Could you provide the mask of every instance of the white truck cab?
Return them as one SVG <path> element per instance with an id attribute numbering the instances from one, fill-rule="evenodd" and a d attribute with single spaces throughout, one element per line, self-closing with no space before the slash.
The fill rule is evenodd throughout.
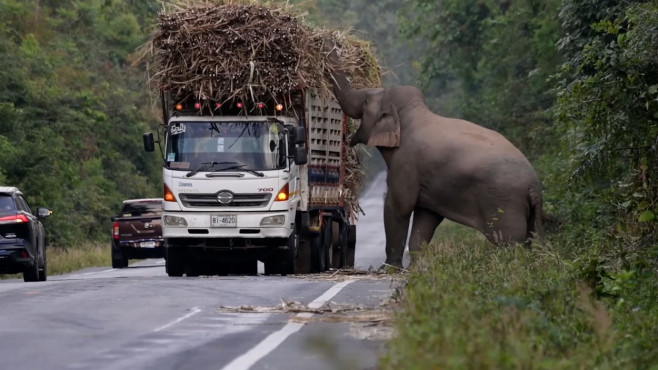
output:
<path id="1" fill-rule="evenodd" d="M 306 94 L 306 104 L 293 115 L 210 115 L 198 111 L 191 114 L 167 114 L 163 153 L 163 208 L 162 223 L 167 271 L 170 276 L 237 273 L 256 273 L 256 260 L 264 261 L 266 273 L 284 274 L 325 270 L 333 265 L 344 266 L 349 263 L 348 247 L 349 213 L 342 200 L 342 184 L 345 119 L 337 104 L 328 105 Z M 155 141 L 151 132 L 144 135 L 145 150 L 153 152 Z"/>

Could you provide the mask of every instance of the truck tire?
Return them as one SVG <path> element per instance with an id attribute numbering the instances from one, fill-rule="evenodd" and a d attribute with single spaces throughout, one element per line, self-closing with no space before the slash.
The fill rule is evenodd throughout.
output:
<path id="1" fill-rule="evenodd" d="M 165 265 L 167 274 L 171 277 L 178 277 L 182 276 L 185 271 L 186 266 L 185 259 L 186 255 L 185 254 L 186 250 L 184 248 L 175 246 L 167 246 L 165 252 L 167 256 Z"/>
<path id="2" fill-rule="evenodd" d="M 346 264 L 347 250 L 348 246 L 347 239 L 347 229 L 344 221 L 334 221 L 332 224 L 332 234 L 331 238 L 332 250 L 332 260 L 331 268 L 337 269 L 344 268 Z"/>
<path id="3" fill-rule="evenodd" d="M 115 268 L 124 268 L 128 266 L 128 259 L 120 249 L 113 246 L 111 251 L 112 259 L 112 267 Z"/>
<path id="4" fill-rule="evenodd" d="M 283 276 L 290 274 L 296 274 L 298 266 L 298 253 L 300 245 L 300 238 L 295 227 L 288 240 L 286 249 L 281 249 L 274 251 L 274 253 L 264 261 L 265 267 L 265 275 L 279 274 Z"/>
<path id="5" fill-rule="evenodd" d="M 347 240 L 346 263 L 346 267 L 353 268 L 355 264 L 355 258 L 356 236 L 356 225 L 349 225 L 348 228 Z"/>
<path id="6" fill-rule="evenodd" d="M 298 251 L 296 261 L 296 273 L 301 274 L 307 274 L 312 272 L 311 249 L 311 240 L 307 237 L 300 236 L 299 241 Z"/>
<path id="7" fill-rule="evenodd" d="M 320 231 L 312 240 L 312 268 L 313 272 L 325 272 L 330 266 L 331 256 L 330 252 L 331 248 L 331 219 L 325 218 L 322 223 Z"/>
<path id="8" fill-rule="evenodd" d="M 297 272 L 297 263 L 300 241 L 300 239 L 295 227 L 293 231 L 288 240 L 288 248 L 282 251 L 281 260 L 281 275 L 296 274 Z"/>
<path id="9" fill-rule="evenodd" d="M 188 255 L 185 260 L 186 260 L 185 267 L 185 275 L 188 277 L 198 277 L 201 273 L 201 269 L 202 267 L 200 261 L 196 260 L 194 260 Z"/>
<path id="10" fill-rule="evenodd" d="M 242 275 L 247 275 L 254 276 L 258 274 L 258 267 L 257 260 L 253 259 L 248 259 L 239 262 L 235 264 L 236 270 L 234 273 Z"/>

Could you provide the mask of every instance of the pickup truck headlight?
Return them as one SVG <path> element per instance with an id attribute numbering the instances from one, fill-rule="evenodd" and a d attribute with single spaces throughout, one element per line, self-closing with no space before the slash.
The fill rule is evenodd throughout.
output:
<path id="1" fill-rule="evenodd" d="M 260 223 L 260 226 L 281 226 L 285 224 L 285 219 L 286 219 L 285 215 L 278 215 L 274 216 L 269 216 L 262 219 Z"/>
<path id="2" fill-rule="evenodd" d="M 172 226 L 187 227 L 188 225 L 185 219 L 186 218 L 168 215 L 165 215 L 164 218 L 164 224 L 168 226 Z"/>

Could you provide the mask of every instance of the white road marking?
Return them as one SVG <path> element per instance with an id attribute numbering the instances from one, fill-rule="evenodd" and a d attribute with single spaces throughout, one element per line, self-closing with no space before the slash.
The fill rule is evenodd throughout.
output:
<path id="1" fill-rule="evenodd" d="M 152 331 L 154 332 L 158 332 L 166 329 L 190 317 L 202 311 L 199 307 L 194 307 L 193 306 L 192 311 L 173 321 L 154 330 Z"/>
<path id="2" fill-rule="evenodd" d="M 305 324 L 303 323 L 289 321 L 283 328 L 278 331 L 271 334 L 251 349 L 235 359 L 222 368 L 222 370 L 246 370 L 248 369 L 275 349 L 291 335 L 299 331 Z M 321 307 L 323 305 L 349 284 L 356 280 L 348 280 L 334 285 L 324 293 L 309 304 L 308 307 L 313 309 Z M 298 318 L 309 318 L 314 315 L 311 313 L 300 313 L 295 316 Z"/>

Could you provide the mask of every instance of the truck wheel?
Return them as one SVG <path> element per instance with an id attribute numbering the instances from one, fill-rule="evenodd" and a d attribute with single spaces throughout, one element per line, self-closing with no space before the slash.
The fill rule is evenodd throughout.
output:
<path id="1" fill-rule="evenodd" d="M 242 261 L 237 264 L 237 273 L 243 275 L 247 275 L 254 276 L 258 274 L 258 267 L 257 260 L 253 259 L 248 259 L 243 261 Z"/>
<path id="2" fill-rule="evenodd" d="M 355 264 L 355 258 L 356 236 L 356 225 L 349 225 L 348 228 L 347 240 L 346 263 L 346 267 L 350 267 L 353 268 Z"/>
<path id="3" fill-rule="evenodd" d="M 198 277 L 200 274 L 201 267 L 199 261 L 195 261 L 188 257 L 187 255 L 185 266 L 185 275 L 188 277 Z"/>
<path id="4" fill-rule="evenodd" d="M 185 258 L 185 249 L 180 247 L 167 246 L 165 252 L 167 256 L 165 265 L 168 276 L 173 277 L 178 277 L 182 276 L 185 271 L 185 265 L 186 267 Z"/>
<path id="5" fill-rule="evenodd" d="M 112 267 L 115 268 L 124 268 L 128 266 L 128 257 L 127 259 L 125 255 L 120 249 L 113 247 L 112 248 L 111 252 L 112 256 Z"/>
<path id="6" fill-rule="evenodd" d="M 310 235 L 311 253 L 311 272 L 322 272 L 326 270 L 326 254 L 323 247 L 323 238 L 324 240 L 322 228 L 319 233 L 315 235 Z"/>
<path id="7" fill-rule="evenodd" d="M 311 240 L 307 237 L 300 237 L 299 242 L 298 251 L 296 261 L 296 273 L 301 274 L 307 274 L 312 272 L 311 249 Z"/>
<path id="8" fill-rule="evenodd" d="M 333 251 L 332 234 L 332 227 L 333 223 L 331 218 L 326 218 L 323 227 L 323 248 L 325 255 L 325 267 L 323 271 L 329 270 L 332 266 Z"/>
<path id="9" fill-rule="evenodd" d="M 300 243 L 299 236 L 296 231 L 294 227 L 291 235 L 288 240 L 288 249 L 281 251 L 281 275 L 293 274 L 297 274 L 297 263 L 299 247 Z"/>
<path id="10" fill-rule="evenodd" d="M 331 245 L 332 259 L 331 267 L 335 269 L 339 269 L 345 267 L 347 244 L 347 239 L 342 237 L 347 234 L 346 233 L 343 226 L 345 222 L 334 221 L 332 224 Z"/>

